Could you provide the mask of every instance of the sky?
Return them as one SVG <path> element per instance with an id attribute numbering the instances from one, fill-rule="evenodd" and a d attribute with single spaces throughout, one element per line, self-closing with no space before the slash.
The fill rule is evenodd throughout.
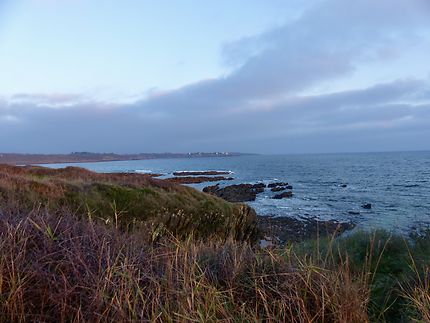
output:
<path id="1" fill-rule="evenodd" d="M 236 0 L 201 1 L 186 0 L 0 0 L 0 152 L 43 153 L 64 153 L 78 151 L 129 153 L 158 152 L 232 151 L 276 154 L 303 153 L 420 150 L 430 150 L 430 0 Z"/>

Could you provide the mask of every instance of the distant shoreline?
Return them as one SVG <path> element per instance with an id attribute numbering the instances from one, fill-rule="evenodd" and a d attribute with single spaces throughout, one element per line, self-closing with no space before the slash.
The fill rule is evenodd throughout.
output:
<path id="1" fill-rule="evenodd" d="M 201 152 L 193 153 L 150 153 L 128 154 L 98 153 L 80 152 L 79 153 L 63 154 L 24 154 L 4 153 L 0 153 L 0 164 L 23 165 L 48 164 L 71 163 L 93 163 L 119 161 L 141 160 L 175 158 L 192 158 L 215 157 L 230 157 L 246 155 L 252 155 L 250 154 L 232 152 L 217 152 L 205 153 Z"/>

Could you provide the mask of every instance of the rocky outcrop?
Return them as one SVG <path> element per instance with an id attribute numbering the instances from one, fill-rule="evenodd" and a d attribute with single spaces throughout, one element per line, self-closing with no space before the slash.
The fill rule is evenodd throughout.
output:
<path id="1" fill-rule="evenodd" d="M 364 209 L 371 209 L 372 208 L 372 204 L 370 203 L 365 203 L 367 204 L 363 204 L 362 207 Z"/>
<path id="2" fill-rule="evenodd" d="M 290 198 L 294 195 L 293 194 L 291 191 L 287 191 L 285 192 L 284 192 L 280 194 L 275 195 L 271 198 L 273 199 L 277 199 Z"/>
<path id="3" fill-rule="evenodd" d="M 274 192 L 278 192 L 286 190 L 286 187 L 282 186 L 278 186 L 280 187 L 275 187 L 271 188 L 271 191 Z"/>
<path id="4" fill-rule="evenodd" d="M 167 179 L 166 180 L 166 181 L 179 184 L 197 184 L 207 182 L 228 181 L 233 180 L 235 179 L 231 177 L 215 176 L 185 176 L 183 177 L 175 177 Z"/>
<path id="5" fill-rule="evenodd" d="M 263 192 L 265 187 L 266 189 L 266 185 L 263 183 L 259 183 L 255 184 L 252 184 L 254 188 L 259 189 L 259 190 L 264 189 L 262 190 Z"/>
<path id="6" fill-rule="evenodd" d="M 287 190 L 291 190 L 294 188 L 290 185 L 286 186 L 275 187 L 271 188 L 271 191 L 274 192 L 278 192 L 283 191 L 289 189 Z"/>
<path id="7" fill-rule="evenodd" d="M 358 211 L 348 211 L 348 214 L 353 215 L 360 215 L 360 212 Z"/>
<path id="8" fill-rule="evenodd" d="M 242 202 L 255 201 L 257 194 L 264 192 L 265 184 L 260 183 L 258 184 L 240 184 L 228 186 L 221 188 L 218 184 L 213 186 L 205 187 L 202 191 L 219 197 L 230 202 Z"/>
<path id="9" fill-rule="evenodd" d="M 175 176 L 204 176 L 223 175 L 228 175 L 232 173 L 228 171 L 179 171 L 172 174 Z"/>
<path id="10" fill-rule="evenodd" d="M 351 230 L 355 225 L 350 222 L 339 222 L 334 220 L 324 221 L 313 218 L 298 218 L 282 217 L 258 216 L 258 225 L 262 239 L 270 240 L 272 242 L 279 242 L 282 244 L 289 241 L 296 242 L 311 239 L 320 238 L 326 236 L 337 236 L 348 230 Z"/>

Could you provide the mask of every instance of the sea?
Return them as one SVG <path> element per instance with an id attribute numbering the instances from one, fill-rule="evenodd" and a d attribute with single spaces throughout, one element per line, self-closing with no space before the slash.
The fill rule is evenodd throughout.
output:
<path id="1" fill-rule="evenodd" d="M 83 167 L 98 172 L 162 173 L 162 178 L 171 177 L 174 171 L 205 171 L 209 170 L 228 171 L 235 180 L 220 182 L 220 186 L 242 183 L 269 183 L 279 181 L 290 183 L 293 187 L 294 197 L 280 200 L 272 199 L 273 193 L 269 189 L 258 195 L 256 201 L 249 203 L 261 216 L 283 216 L 299 218 L 314 218 L 324 220 L 335 220 L 355 223 L 357 229 L 374 229 L 381 228 L 400 233 L 423 230 L 430 227 L 430 152 L 386 152 L 380 153 L 305 154 L 301 155 L 246 155 L 225 157 L 162 159 L 64 164 L 52 164 L 44 166 L 59 168 L 69 166 Z M 200 190 L 214 183 L 190 185 Z M 371 202 L 372 209 L 365 209 L 361 206 Z"/>

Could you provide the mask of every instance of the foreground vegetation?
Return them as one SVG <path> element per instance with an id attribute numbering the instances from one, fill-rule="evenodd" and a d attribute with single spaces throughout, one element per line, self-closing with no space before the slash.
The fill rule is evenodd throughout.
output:
<path id="1" fill-rule="evenodd" d="M 371 234 L 359 233 L 347 238 L 307 243 L 275 249 L 260 249 L 245 242 L 226 240 L 197 241 L 191 236 L 185 240 L 178 240 L 172 236 L 153 243 L 150 232 L 124 232 L 114 227 L 64 214 L 61 218 L 41 210 L 27 215 L 0 212 L 0 321 L 87 322 L 117 321 L 200 322 L 230 321 L 241 322 L 267 321 L 278 322 L 325 322 L 408 321 L 413 319 L 428 321 L 430 315 L 428 261 L 429 238 L 418 239 L 414 244 L 383 232 Z"/>
<path id="2" fill-rule="evenodd" d="M 243 216 L 244 206 L 231 204 L 195 191 L 146 177 L 119 174 L 101 175 L 74 168 L 57 171 L 39 168 L 7 168 L 0 170 L 0 322 L 119 322 L 142 321 L 169 322 L 385 322 L 430 321 L 430 233 L 408 239 L 381 231 L 370 233 L 360 232 L 341 238 L 329 238 L 263 249 L 256 244 L 255 221 L 250 210 Z M 193 220 L 179 230 L 160 213 L 154 212 L 167 206 L 169 214 Z M 207 221 L 218 216 L 221 221 Z"/>

